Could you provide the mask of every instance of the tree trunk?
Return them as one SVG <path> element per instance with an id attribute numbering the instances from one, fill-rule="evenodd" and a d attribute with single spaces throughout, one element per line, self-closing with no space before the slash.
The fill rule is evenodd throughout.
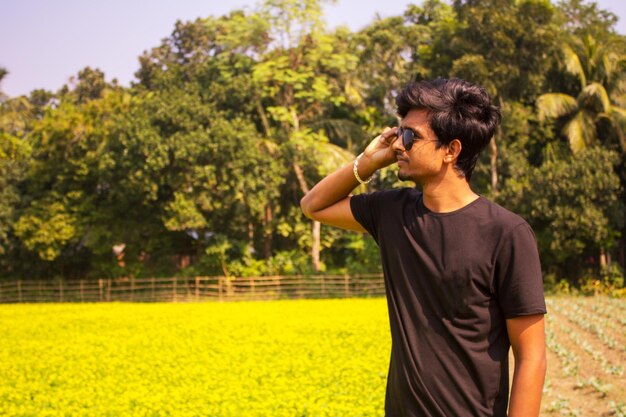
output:
<path id="1" fill-rule="evenodd" d="M 306 195 L 309 191 L 308 185 L 306 183 L 302 169 L 298 163 L 299 162 L 294 162 L 293 164 L 293 168 L 295 173 L 302 192 Z"/>
<path id="2" fill-rule="evenodd" d="M 497 162 L 497 151 L 496 134 L 491 139 L 490 144 L 491 156 L 490 160 L 491 174 L 491 182 L 492 198 L 497 194 L 498 188 Z"/>
<path id="3" fill-rule="evenodd" d="M 220 254 L 220 262 L 222 270 L 224 276 L 229 276 L 229 273 L 227 265 L 226 258 L 225 254 Z"/>
<path id="4" fill-rule="evenodd" d="M 262 106 L 260 101 L 257 101 L 256 104 L 257 111 L 261 119 L 264 129 L 266 137 L 271 137 L 271 131 L 269 123 L 264 110 Z"/>
<path id="5" fill-rule="evenodd" d="M 312 234 L 313 240 L 312 244 L 311 253 L 312 265 L 314 272 L 320 272 L 320 250 L 321 246 L 320 242 L 321 238 L 321 224 L 317 221 L 314 220 L 312 226 Z M 306 195 L 309 191 L 303 172 L 299 164 L 294 161 L 293 165 L 294 171 L 298 180 L 302 193 Z"/>
<path id="6" fill-rule="evenodd" d="M 491 184 L 492 198 L 496 197 L 498 190 L 497 156 L 498 154 L 497 142 L 502 139 L 502 132 L 501 125 L 498 125 L 497 129 L 494 135 L 490 141 L 490 147 L 491 155 L 490 160 L 491 180 Z M 505 103 L 501 96 L 498 96 L 498 101 L 501 111 L 504 111 Z"/>
<path id="7" fill-rule="evenodd" d="M 321 268 L 320 264 L 321 228 L 321 223 L 317 221 L 313 221 L 312 230 L 312 234 L 313 238 L 311 255 L 312 257 L 312 264 L 314 272 L 319 272 Z"/>
<path id="8" fill-rule="evenodd" d="M 607 258 L 606 253 L 604 247 L 601 247 L 600 253 L 600 257 L 599 261 L 601 270 L 605 270 L 607 266 Z"/>
<path id="9" fill-rule="evenodd" d="M 254 248 L 254 225 L 252 222 L 248 222 L 248 245 L 250 248 Z"/>
<path id="10" fill-rule="evenodd" d="M 625 225 L 622 229 L 622 238 L 620 239 L 618 252 L 617 253 L 617 261 L 623 269 L 626 269 L 626 227 Z"/>
<path id="11" fill-rule="evenodd" d="M 622 270 L 626 270 L 626 223 L 622 228 L 622 235 L 619 241 L 617 249 L 617 262 L 622 268 Z M 626 189 L 626 182 L 622 176 L 622 190 Z M 626 220 L 626 207 L 624 207 L 624 217 Z M 626 191 L 622 192 L 622 196 L 626 196 Z M 621 201 L 624 201 L 623 197 Z"/>
<path id="12" fill-rule="evenodd" d="M 269 259 L 272 255 L 272 230 L 271 226 L 272 216 L 272 209 L 271 204 L 268 203 L 265 208 L 265 212 L 263 220 L 263 255 L 264 259 Z M 264 109 L 260 100 L 256 100 L 256 108 L 262 123 L 266 138 L 271 138 L 272 134 L 270 125 Z"/>
<path id="13" fill-rule="evenodd" d="M 292 118 L 293 128 L 294 126 L 295 131 L 299 131 L 299 125 L 300 127 L 299 121 L 300 119 L 294 107 L 291 107 L 290 111 Z"/>
<path id="14" fill-rule="evenodd" d="M 264 258 L 269 259 L 272 254 L 272 230 L 271 226 L 272 216 L 272 208 L 270 204 L 268 204 L 265 209 L 264 224 Z"/>

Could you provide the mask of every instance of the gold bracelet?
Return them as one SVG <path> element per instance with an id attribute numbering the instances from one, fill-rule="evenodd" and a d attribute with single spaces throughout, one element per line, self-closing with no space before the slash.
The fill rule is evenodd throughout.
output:
<path id="1" fill-rule="evenodd" d="M 355 160 L 353 166 L 353 172 L 355 177 L 360 184 L 366 184 L 372 181 L 373 177 L 373 175 L 368 179 L 364 181 L 360 177 L 358 173 L 358 163 L 359 159 L 363 156 L 362 152 Z"/>

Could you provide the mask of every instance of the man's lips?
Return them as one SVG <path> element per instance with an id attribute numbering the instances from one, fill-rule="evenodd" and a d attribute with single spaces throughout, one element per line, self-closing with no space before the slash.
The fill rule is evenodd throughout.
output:
<path id="1" fill-rule="evenodd" d="M 405 158 L 398 155 L 396 157 L 398 163 L 403 162 L 408 162 L 408 159 Z"/>

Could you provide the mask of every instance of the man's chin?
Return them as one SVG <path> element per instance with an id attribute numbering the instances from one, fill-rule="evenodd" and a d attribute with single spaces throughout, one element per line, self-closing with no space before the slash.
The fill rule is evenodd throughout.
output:
<path id="1" fill-rule="evenodd" d="M 399 169 L 397 176 L 399 180 L 404 181 L 409 181 L 412 179 L 405 173 L 404 173 L 400 170 Z"/>
<path id="2" fill-rule="evenodd" d="M 406 172 L 398 171 L 398 172 L 397 176 L 400 181 L 407 181 L 415 183 L 416 185 L 420 183 L 420 181 L 414 177 L 412 177 L 408 174 Z"/>

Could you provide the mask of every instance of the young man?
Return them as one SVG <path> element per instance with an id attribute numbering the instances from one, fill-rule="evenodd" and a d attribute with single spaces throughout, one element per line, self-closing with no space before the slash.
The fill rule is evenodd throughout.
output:
<path id="1" fill-rule="evenodd" d="M 386 128 L 354 161 L 320 181 L 301 201 L 302 211 L 310 218 L 341 228 L 370 233 L 379 245 L 382 259 L 392 339 L 392 350 L 388 376 L 385 409 L 385 417 L 505 417 L 519 417 L 538 417 L 546 368 L 544 322 L 545 307 L 540 263 L 533 231 L 523 219 L 473 192 L 468 183 L 480 152 L 489 142 L 500 120 L 499 110 L 493 106 L 484 89 L 459 79 L 437 79 L 409 84 L 396 99 L 401 122 L 399 128 Z M 413 188 L 395 189 L 351 196 L 349 192 L 380 169 L 397 162 L 399 178 L 421 184 L 422 192 Z M 511 346 L 516 361 L 509 404 L 508 352 Z"/>

